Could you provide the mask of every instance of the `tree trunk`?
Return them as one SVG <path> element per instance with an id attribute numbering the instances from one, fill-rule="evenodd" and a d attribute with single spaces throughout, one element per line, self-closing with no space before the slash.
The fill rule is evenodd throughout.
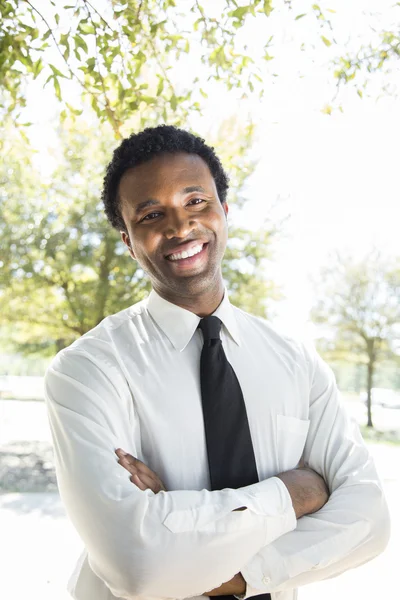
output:
<path id="1" fill-rule="evenodd" d="M 67 346 L 69 345 L 69 342 L 66 340 L 62 338 L 59 338 L 55 340 L 55 342 L 56 352 L 58 353 L 59 352 Z"/>
<path id="2" fill-rule="evenodd" d="M 367 427 L 373 427 L 372 416 L 372 396 L 373 378 L 375 362 L 374 343 L 375 339 L 369 339 L 367 344 L 368 346 L 368 353 L 367 376 L 367 410 L 368 414 Z"/>
<path id="3" fill-rule="evenodd" d="M 100 259 L 100 265 L 98 273 L 98 287 L 96 296 L 95 323 L 96 325 L 104 319 L 105 315 L 105 309 L 110 286 L 109 275 L 111 266 L 115 251 L 115 239 L 109 234 L 105 236 L 103 248 L 104 248 L 103 254 Z"/>

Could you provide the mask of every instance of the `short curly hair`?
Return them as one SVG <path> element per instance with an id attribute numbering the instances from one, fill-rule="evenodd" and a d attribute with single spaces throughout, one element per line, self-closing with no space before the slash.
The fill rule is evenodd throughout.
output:
<path id="1" fill-rule="evenodd" d="M 125 139 L 114 151 L 112 159 L 107 168 L 103 184 L 102 199 L 107 217 L 112 226 L 118 230 L 126 231 L 126 227 L 121 213 L 118 189 L 121 178 L 127 170 L 139 165 L 163 153 L 183 153 L 196 154 L 202 158 L 208 166 L 215 182 L 219 198 L 222 203 L 226 201 L 227 191 L 229 187 L 229 179 L 219 159 L 215 153 L 214 148 L 207 145 L 203 139 L 187 131 L 168 125 L 161 125 L 156 127 L 148 128 Z"/>

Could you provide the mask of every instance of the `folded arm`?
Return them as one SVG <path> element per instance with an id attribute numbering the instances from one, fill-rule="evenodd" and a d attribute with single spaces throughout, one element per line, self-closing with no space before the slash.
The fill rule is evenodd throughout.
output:
<path id="1" fill-rule="evenodd" d="M 358 427 L 349 418 L 340 400 L 333 373 L 315 352 L 311 351 L 309 356 L 311 388 L 310 399 L 310 427 L 304 454 L 305 463 L 324 478 L 331 492 L 329 500 L 319 512 L 301 518 L 295 531 L 289 532 L 265 547 L 240 570 L 247 583 L 246 597 L 273 591 L 283 591 L 337 575 L 346 570 L 357 566 L 373 558 L 385 549 L 389 535 L 389 515 L 382 489 L 374 464 L 362 439 Z"/>
<path id="2" fill-rule="evenodd" d="M 310 469 L 302 467 L 277 475 L 284 483 L 289 493 L 297 519 L 317 511 L 325 504 L 328 498 L 328 491 L 325 483 L 322 478 Z M 155 493 L 166 490 L 165 486 L 158 475 L 140 460 L 120 448 L 115 451 L 119 462 L 131 475 L 130 479 L 141 491 L 151 490 Z M 205 591 L 203 595 L 211 596 L 242 595 L 246 592 L 246 583 L 241 573 L 237 573 L 233 578 L 214 589 Z M 247 510 L 245 506 L 233 510 L 238 511 Z"/>
<path id="3" fill-rule="evenodd" d="M 60 493 L 70 518 L 85 544 L 91 567 L 117 597 L 147 596 L 184 598 L 201 594 L 206 589 L 210 590 L 231 579 L 260 549 L 296 526 L 296 520 L 289 493 L 280 479 L 274 478 L 238 490 L 206 491 L 160 491 L 156 494 L 149 489 L 143 490 L 131 483 L 128 472 L 118 464 L 115 449 L 121 446 L 135 456 L 139 454 L 132 441 L 138 423 L 133 411 L 131 394 L 124 378 L 115 365 L 113 381 L 107 378 L 97 359 L 83 351 L 70 348 L 58 355 L 46 373 L 45 393 L 55 452 L 56 467 Z M 106 349 L 108 362 L 112 360 L 112 351 Z M 244 506 L 249 510 L 236 510 Z"/>

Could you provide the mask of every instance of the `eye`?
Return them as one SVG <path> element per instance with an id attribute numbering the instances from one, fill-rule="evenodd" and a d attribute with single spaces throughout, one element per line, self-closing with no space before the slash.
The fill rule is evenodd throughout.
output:
<path id="1" fill-rule="evenodd" d="M 149 221 L 154 219 L 162 213 L 159 212 L 154 212 L 147 214 L 141 221 L 141 222 L 145 221 Z"/>
<path id="2" fill-rule="evenodd" d="M 198 205 L 204 202 L 205 202 L 205 200 L 201 198 L 194 198 L 190 200 L 188 204 Z"/>

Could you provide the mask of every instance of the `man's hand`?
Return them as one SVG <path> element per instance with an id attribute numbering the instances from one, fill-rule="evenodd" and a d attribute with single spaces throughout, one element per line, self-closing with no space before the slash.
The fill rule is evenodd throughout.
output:
<path id="1" fill-rule="evenodd" d="M 301 467 L 277 475 L 285 484 L 291 497 L 293 506 L 297 519 L 301 518 L 302 516 L 316 512 L 322 508 L 328 500 L 329 496 L 329 492 L 325 482 L 321 476 L 311 469 L 302 465 Z"/>
<path id="2" fill-rule="evenodd" d="M 221 586 L 203 594 L 203 595 L 208 596 L 237 595 L 243 595 L 246 591 L 246 583 L 240 572 L 229 581 L 221 585 Z"/>
<path id="3" fill-rule="evenodd" d="M 128 471 L 131 475 L 130 480 L 141 490 L 151 489 L 155 493 L 162 491 L 167 491 L 163 483 L 156 473 L 154 472 L 141 461 L 119 448 L 115 451 L 119 459 L 118 463 Z"/>
<path id="4" fill-rule="evenodd" d="M 128 471 L 131 475 L 130 480 L 138 487 L 142 490 L 150 489 L 155 493 L 162 491 L 166 491 L 164 484 L 155 472 L 154 472 L 142 462 L 120 448 L 115 451 L 118 458 L 118 463 Z M 207 596 L 232 595 L 237 595 L 244 594 L 246 590 L 246 583 L 241 574 L 239 573 L 229 581 L 219 587 L 203 594 Z"/>

